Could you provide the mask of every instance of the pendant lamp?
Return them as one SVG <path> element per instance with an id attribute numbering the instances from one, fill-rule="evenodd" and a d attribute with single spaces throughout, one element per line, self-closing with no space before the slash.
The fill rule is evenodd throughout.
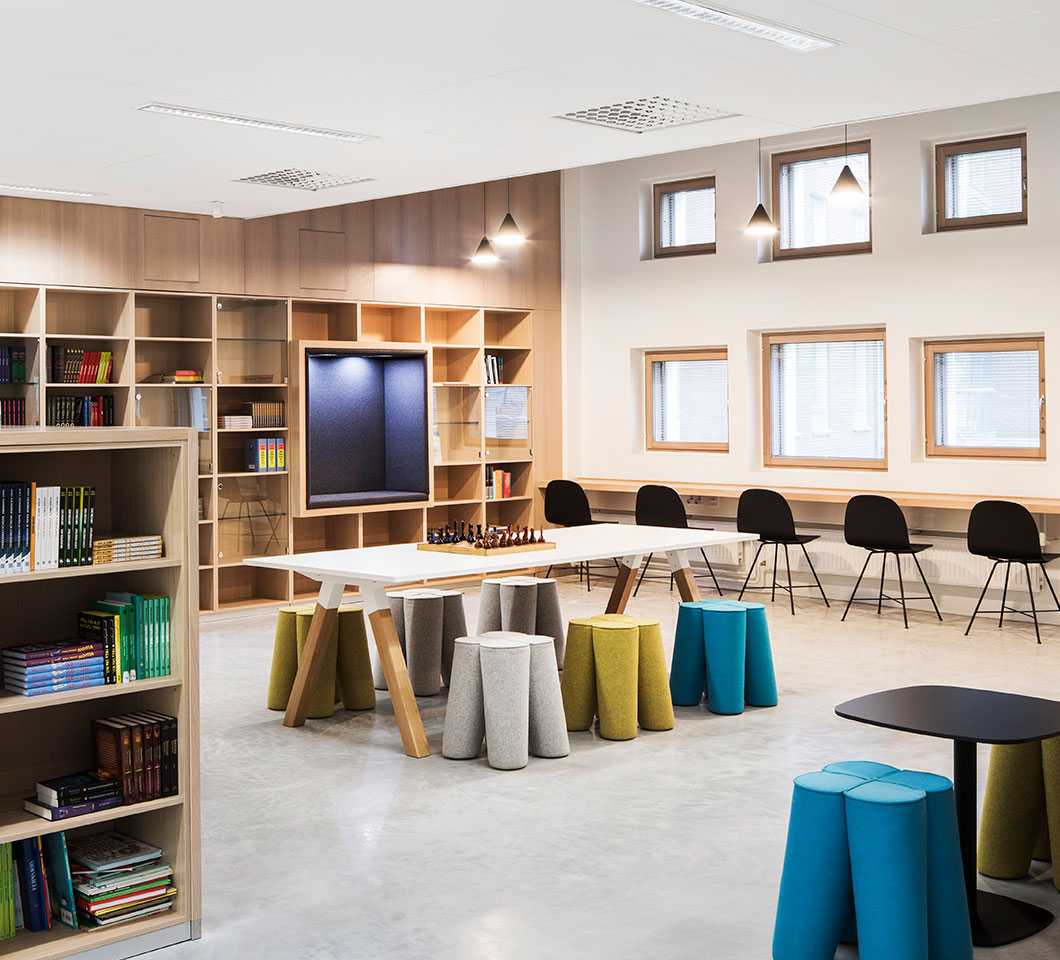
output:
<path id="1" fill-rule="evenodd" d="M 483 235 L 471 259 L 471 263 L 482 266 L 495 265 L 499 259 L 486 233 L 486 190 L 484 182 L 482 187 L 483 211 Z"/>
<path id="2" fill-rule="evenodd" d="M 497 244 L 503 246 L 518 246 L 526 243 L 526 238 L 518 226 L 511 212 L 510 195 L 511 178 L 506 181 L 506 202 L 507 212 L 494 238 Z"/>
<path id="3" fill-rule="evenodd" d="M 854 206 L 867 203 L 867 197 L 861 185 L 854 174 L 849 164 L 847 125 L 844 123 L 844 165 L 829 196 L 829 201 L 849 206 Z"/>
<path id="4" fill-rule="evenodd" d="M 758 203 L 744 231 L 745 235 L 760 238 L 774 237 L 778 232 L 762 202 L 761 147 L 761 139 L 758 143 L 756 188 Z"/>

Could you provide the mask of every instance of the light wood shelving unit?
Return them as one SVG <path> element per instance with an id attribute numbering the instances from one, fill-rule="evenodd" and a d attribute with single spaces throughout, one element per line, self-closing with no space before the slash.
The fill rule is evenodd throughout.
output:
<path id="1" fill-rule="evenodd" d="M 172 909 L 164 914 L 102 930 L 75 930 L 58 925 L 46 933 L 21 932 L 0 944 L 0 958 L 54 960 L 108 945 L 113 957 L 131 956 L 145 949 L 136 939 L 162 933 L 169 944 L 198 935 L 201 919 L 199 768 L 198 603 L 195 544 L 196 437 L 187 429 L 132 429 L 128 427 L 79 429 L 41 428 L 0 432 L 5 480 L 31 480 L 46 484 L 88 484 L 96 487 L 96 533 L 162 532 L 165 546 L 165 559 L 62 569 L 25 575 L 0 577 L 0 612 L 20 628 L 6 633 L 0 645 L 18 645 L 28 637 L 64 639 L 76 632 L 77 613 L 112 589 L 164 594 L 171 596 L 171 675 L 123 685 L 91 688 L 32 698 L 0 693 L 0 843 L 66 830 L 70 834 L 116 829 L 160 846 L 174 869 L 178 895 Z M 35 781 L 92 767 L 92 719 L 150 708 L 179 718 L 179 794 L 53 823 L 23 811 L 22 798 L 32 794 Z"/>
<path id="2" fill-rule="evenodd" d="M 532 422 L 526 422 L 527 440 L 518 442 L 487 436 L 487 409 L 491 392 L 512 385 L 526 391 L 526 411 L 532 410 L 533 314 L 531 310 L 173 292 L 0 285 L 0 339 L 18 338 L 27 342 L 27 385 L 0 385 L 0 389 L 26 395 L 28 422 L 42 423 L 48 395 L 112 392 L 117 426 L 152 428 L 176 426 L 197 428 L 197 500 L 202 503 L 195 530 L 197 592 L 201 612 L 289 602 L 314 596 L 317 586 L 299 576 L 243 566 L 242 560 L 251 556 L 422 540 L 427 527 L 454 521 L 534 525 Z M 290 344 L 302 340 L 371 344 L 402 343 L 430 345 L 433 410 L 430 439 L 434 498 L 426 503 L 353 508 L 333 516 L 303 515 L 295 501 L 292 470 L 256 474 L 245 470 L 245 442 L 260 437 L 284 437 L 289 466 L 295 456 L 297 398 L 289 388 Z M 56 343 L 114 352 L 113 382 L 106 384 L 46 384 L 47 345 Z M 218 430 L 219 417 L 255 400 L 284 402 L 287 419 L 283 427 Z M 487 470 L 495 467 L 512 471 L 512 498 L 485 500 Z M 193 385 L 152 383 L 158 375 L 180 368 L 202 370 L 205 382 Z M 488 354 L 504 357 L 504 384 L 486 386 L 485 363 Z"/>

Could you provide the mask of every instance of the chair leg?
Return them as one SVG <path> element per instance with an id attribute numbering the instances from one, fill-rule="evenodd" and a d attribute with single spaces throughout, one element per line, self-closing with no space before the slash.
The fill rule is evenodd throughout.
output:
<path id="1" fill-rule="evenodd" d="M 547 569 L 545 575 L 545 579 L 549 578 L 552 570 L 553 568 L 551 564 Z"/>
<path id="2" fill-rule="evenodd" d="M 642 583 L 652 559 L 653 554 L 649 554 L 645 561 L 639 578 L 635 589 L 634 590 L 633 597 L 637 596 L 641 583 Z"/>
<path id="3" fill-rule="evenodd" d="M 674 588 L 674 576 L 671 572 L 670 579 L 669 591 L 672 593 Z"/>
<path id="4" fill-rule="evenodd" d="M 1030 578 L 1029 569 L 1029 565 L 1024 562 L 1025 575 L 1027 582 L 1037 642 L 1040 646 L 1041 642 L 1039 624 L 1033 590 L 1033 585 Z"/>
<path id="5" fill-rule="evenodd" d="M 1000 606 L 998 628 L 1001 629 L 1003 621 L 1007 600 L 1007 592 L 1011 568 L 1011 562 L 1006 564 L 1006 571 L 1004 584 L 1002 601 Z M 1028 579 L 1028 586 L 1030 589 L 1030 584 Z"/>
<path id="6" fill-rule="evenodd" d="M 778 566 L 779 544 L 774 544 L 774 559 L 772 583 L 771 602 L 775 602 L 775 595 L 777 583 L 777 570 Z"/>
<path id="7" fill-rule="evenodd" d="M 908 621 L 905 597 L 904 592 L 904 585 L 901 568 L 901 556 L 895 553 L 900 590 L 900 594 L 904 625 L 905 629 L 908 629 Z"/>
<path id="8" fill-rule="evenodd" d="M 758 558 L 764 545 L 763 541 L 760 541 L 755 555 L 744 582 L 742 586 L 737 599 L 740 600 L 745 592 L 750 579 L 756 567 Z"/>
<path id="9" fill-rule="evenodd" d="M 717 578 L 708 558 L 705 553 L 705 549 L 701 548 L 701 553 L 711 577 L 720 596 L 724 596 L 724 595 Z"/>
<path id="10" fill-rule="evenodd" d="M 927 592 L 928 596 L 931 601 L 938 619 L 941 623 L 943 619 L 940 612 L 930 587 L 915 553 L 911 554 L 920 576 Z M 1060 603 L 1058 603 L 1058 609 L 1060 609 Z"/>
<path id="11" fill-rule="evenodd" d="M 1000 561 L 995 561 L 990 573 L 981 593 L 967 627 L 964 635 L 968 636 L 969 633 L 980 608 L 993 576 Z"/>
<path id="12" fill-rule="evenodd" d="M 866 557 L 865 563 L 849 598 L 841 618 L 841 622 L 845 621 L 851 605 L 856 595 L 861 583 L 868 565 L 874 553 L 869 552 Z"/>
<path id="13" fill-rule="evenodd" d="M 805 544 L 800 544 L 809 567 L 826 607 L 830 609 L 830 604 L 817 574 L 811 559 L 806 549 Z"/>
<path id="14" fill-rule="evenodd" d="M 587 592 L 591 592 L 591 576 L 590 563 L 586 560 L 584 564 L 585 570 L 585 575 L 587 587 Z"/>
<path id="15" fill-rule="evenodd" d="M 879 591 L 877 611 L 878 617 L 881 613 L 885 579 L 886 560 L 888 555 L 885 550 L 883 553 L 883 562 L 881 568 L 880 584 Z"/>
<path id="16" fill-rule="evenodd" d="M 795 615 L 794 595 L 790 567 L 789 553 L 787 544 L 785 544 L 785 557 L 788 585 L 788 590 L 791 613 Z"/>

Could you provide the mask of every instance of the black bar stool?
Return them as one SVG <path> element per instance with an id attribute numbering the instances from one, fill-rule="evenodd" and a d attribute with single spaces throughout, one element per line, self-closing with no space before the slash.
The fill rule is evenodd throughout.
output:
<path id="1" fill-rule="evenodd" d="M 788 591 L 792 614 L 795 614 L 794 589 L 812 589 L 814 584 L 792 585 L 788 546 L 798 546 L 802 549 L 818 589 L 827 607 L 829 603 L 805 546 L 808 543 L 818 539 L 818 535 L 801 535 L 796 532 L 792 512 L 785 498 L 777 492 L 766 489 L 747 489 L 741 495 L 738 503 L 737 518 L 737 529 L 741 532 L 757 534 L 760 539 L 759 546 L 739 595 L 742 599 L 763 547 L 770 544 L 774 545 L 774 558 L 771 600 L 775 600 L 775 594 L 778 587 Z M 784 546 L 788 584 L 777 584 L 778 555 L 780 546 Z"/>
<path id="2" fill-rule="evenodd" d="M 544 498 L 545 521 L 558 526 L 575 527 L 594 524 L 588 499 L 584 490 L 577 482 L 564 479 L 556 479 L 547 483 Z M 580 579 L 585 576 L 587 588 L 591 592 L 591 575 L 589 562 L 582 562 L 577 564 Z M 551 564 L 546 573 L 546 577 L 552 572 Z"/>
<path id="3" fill-rule="evenodd" d="M 939 620 L 943 620 L 916 554 L 930 548 L 932 544 L 910 542 L 905 517 L 895 501 L 880 495 L 857 495 L 848 502 L 845 514 L 844 533 L 847 544 L 867 550 L 868 555 L 841 618 L 844 622 L 852 602 L 876 602 L 879 616 L 884 599 L 901 604 L 905 628 L 908 629 L 906 601 L 929 599 Z M 905 597 L 900 560 L 903 555 L 911 556 L 927 591 L 927 597 Z M 882 561 L 878 598 L 857 598 L 856 594 L 871 559 L 881 553 Z M 898 572 L 900 598 L 894 598 L 884 594 L 884 581 L 888 554 L 894 554 Z"/>
<path id="4" fill-rule="evenodd" d="M 664 485 L 645 485 L 638 489 L 636 498 L 635 517 L 637 525 L 684 529 L 688 528 L 687 512 L 680 496 L 674 489 Z M 723 593 L 705 551 L 701 547 L 701 554 L 719 595 Z M 644 563 L 634 594 L 635 597 L 644 579 L 654 554 L 649 554 Z M 673 588 L 673 574 L 669 576 L 671 591 Z M 660 580 L 666 577 L 652 577 L 648 580 Z"/>
<path id="5" fill-rule="evenodd" d="M 1030 565 L 1039 565 L 1056 605 L 1055 609 L 1060 612 L 1060 602 L 1049 578 L 1045 565 L 1057 558 L 1060 554 L 1043 553 L 1037 526 L 1029 510 L 1021 504 L 1009 501 L 987 500 L 975 504 L 969 516 L 967 539 L 969 553 L 991 559 L 994 563 L 964 635 L 969 634 L 998 565 L 1005 564 L 1006 569 L 1004 589 L 1000 609 L 981 612 L 999 614 L 998 628 L 1002 626 L 1005 612 L 1029 617 L 1034 621 L 1037 643 L 1041 643 L 1039 625 L 1030 573 Z M 1011 568 L 1014 563 L 1024 566 L 1031 606 L 1030 612 L 1007 606 L 1007 593 Z"/>

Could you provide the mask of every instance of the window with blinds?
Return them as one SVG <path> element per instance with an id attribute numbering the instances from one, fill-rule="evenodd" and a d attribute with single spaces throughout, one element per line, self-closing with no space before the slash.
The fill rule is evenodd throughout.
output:
<path id="1" fill-rule="evenodd" d="M 776 258 L 871 251 L 871 203 L 839 203 L 831 199 L 831 192 L 845 164 L 849 165 L 867 197 L 870 193 L 870 161 L 868 140 L 846 145 L 841 144 L 777 154 L 772 157 L 773 183 L 773 208 L 777 215 L 778 233 L 774 240 L 774 254 Z"/>
<path id="2" fill-rule="evenodd" d="M 712 176 L 689 180 L 654 185 L 654 249 L 656 257 L 706 253 L 714 253 L 716 249 L 715 216 L 715 181 Z"/>
<path id="3" fill-rule="evenodd" d="M 679 352 L 647 352 L 645 358 L 647 449 L 728 450 L 728 379 L 726 350 L 704 349 Z"/>
<path id="4" fill-rule="evenodd" d="M 1017 457 L 1045 458 L 1044 340 L 1037 339 L 994 341 L 937 342 L 925 344 L 927 440 L 927 454 L 937 456 Z"/>
<path id="5" fill-rule="evenodd" d="M 937 145 L 936 150 L 936 212 L 938 229 L 943 230 L 1027 222 L 1026 159 L 1026 134 Z"/>
<path id="6" fill-rule="evenodd" d="M 843 466 L 877 468 L 886 467 L 885 339 L 882 330 L 771 335 L 764 337 L 764 360 L 768 403 L 765 460 L 767 465 Z"/>

